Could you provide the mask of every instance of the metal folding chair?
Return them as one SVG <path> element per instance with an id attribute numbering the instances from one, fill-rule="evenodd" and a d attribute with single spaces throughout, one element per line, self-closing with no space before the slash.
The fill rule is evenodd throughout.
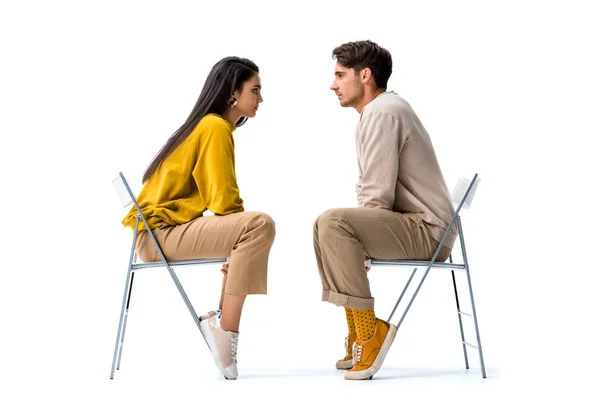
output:
<path id="1" fill-rule="evenodd" d="M 478 349 L 482 376 L 486 379 L 486 374 L 482 350 L 478 323 L 466 250 L 460 215 L 461 208 L 470 208 L 480 179 L 476 173 L 472 180 L 461 178 L 454 189 L 452 199 L 457 206 L 455 213 L 442 238 L 441 242 L 430 261 L 402 260 L 381 260 L 373 259 L 365 261 L 365 266 L 397 266 L 414 268 L 387 321 L 390 322 L 418 269 L 425 269 L 423 276 L 397 324 L 397 329 L 402 324 L 424 281 L 431 269 L 451 270 L 451 272 L 462 342 L 463 351 L 466 369 L 470 369 L 467 354 L 467 346 Z M 454 221 L 457 221 L 463 263 L 453 263 L 451 254 L 448 262 L 435 262 L 438 255 Z M 458 295 L 454 270 L 465 270 L 469 292 L 472 314 L 461 311 Z M 473 317 L 477 346 L 466 342 L 463 327 L 463 316 Z"/>
<path id="2" fill-rule="evenodd" d="M 173 267 L 186 266 L 205 264 L 229 264 L 229 258 L 193 259 L 172 261 L 165 258 L 163 252 L 151 231 L 143 214 L 122 172 L 112 181 L 123 208 L 134 205 L 138 212 L 135 227 L 133 233 L 133 239 L 129 258 L 127 274 L 114 352 L 110 377 L 113 380 L 115 369 L 119 370 L 120 366 L 123 346 L 133 284 L 134 272 L 150 268 L 162 267 L 166 267 L 202 336 L 206 340 L 200 329 L 200 321 L 183 288 L 173 268 Z M 162 260 L 157 262 L 138 262 L 135 250 L 135 245 L 140 221 L 144 224 Z"/>

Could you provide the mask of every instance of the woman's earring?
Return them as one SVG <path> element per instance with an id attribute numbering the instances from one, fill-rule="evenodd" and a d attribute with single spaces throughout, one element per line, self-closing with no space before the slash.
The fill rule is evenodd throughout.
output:
<path id="1" fill-rule="evenodd" d="M 230 108 L 234 108 L 237 104 L 237 99 L 235 97 L 231 97 L 228 102 L 228 104 Z"/>

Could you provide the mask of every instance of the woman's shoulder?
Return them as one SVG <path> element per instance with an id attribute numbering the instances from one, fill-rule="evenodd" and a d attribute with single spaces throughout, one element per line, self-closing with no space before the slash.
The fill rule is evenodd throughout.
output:
<path id="1" fill-rule="evenodd" d="M 232 127 L 228 121 L 222 116 L 214 113 L 211 113 L 206 115 L 202 118 L 198 124 L 197 128 L 204 130 L 204 129 L 211 130 L 221 130 L 229 132 L 232 132 Z"/>
<path id="2" fill-rule="evenodd" d="M 201 119 L 193 130 L 190 135 L 190 141 L 194 142 L 207 140 L 210 138 L 221 137 L 223 138 L 232 136 L 233 131 L 229 122 L 220 115 L 211 113 L 206 115 Z"/>

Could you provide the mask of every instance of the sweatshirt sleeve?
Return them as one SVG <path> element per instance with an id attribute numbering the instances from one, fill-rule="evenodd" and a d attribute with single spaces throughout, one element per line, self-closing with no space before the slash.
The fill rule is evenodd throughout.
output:
<path id="1" fill-rule="evenodd" d="M 207 208 L 216 215 L 225 215 L 244 211 L 243 201 L 240 197 L 235 171 L 234 146 L 232 135 L 225 122 L 215 121 L 204 131 L 200 142 L 199 157 L 192 173 L 200 194 L 206 203 Z"/>
<path id="2" fill-rule="evenodd" d="M 398 174 L 399 162 L 399 155 L 402 143 L 400 121 L 395 117 L 389 114 L 376 112 L 372 112 L 363 116 L 359 126 L 358 137 L 358 145 L 361 146 L 359 163 L 362 167 L 362 175 L 357 186 L 357 200 L 360 207 L 372 208 L 393 209 L 395 198 L 395 191 Z"/>

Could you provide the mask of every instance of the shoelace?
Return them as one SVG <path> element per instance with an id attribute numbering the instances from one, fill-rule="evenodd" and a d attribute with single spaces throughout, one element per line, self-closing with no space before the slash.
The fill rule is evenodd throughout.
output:
<path id="1" fill-rule="evenodd" d="M 238 340 L 238 336 L 235 336 L 231 335 L 230 338 L 230 352 L 231 358 L 234 363 L 237 363 L 237 352 Z"/>
<path id="2" fill-rule="evenodd" d="M 346 337 L 345 340 L 345 346 L 346 354 L 350 353 L 349 341 L 349 337 Z"/>
<path id="3" fill-rule="evenodd" d="M 362 345 L 355 344 L 353 347 L 353 359 L 355 363 L 359 363 L 361 360 L 362 355 L 363 347 Z"/>

